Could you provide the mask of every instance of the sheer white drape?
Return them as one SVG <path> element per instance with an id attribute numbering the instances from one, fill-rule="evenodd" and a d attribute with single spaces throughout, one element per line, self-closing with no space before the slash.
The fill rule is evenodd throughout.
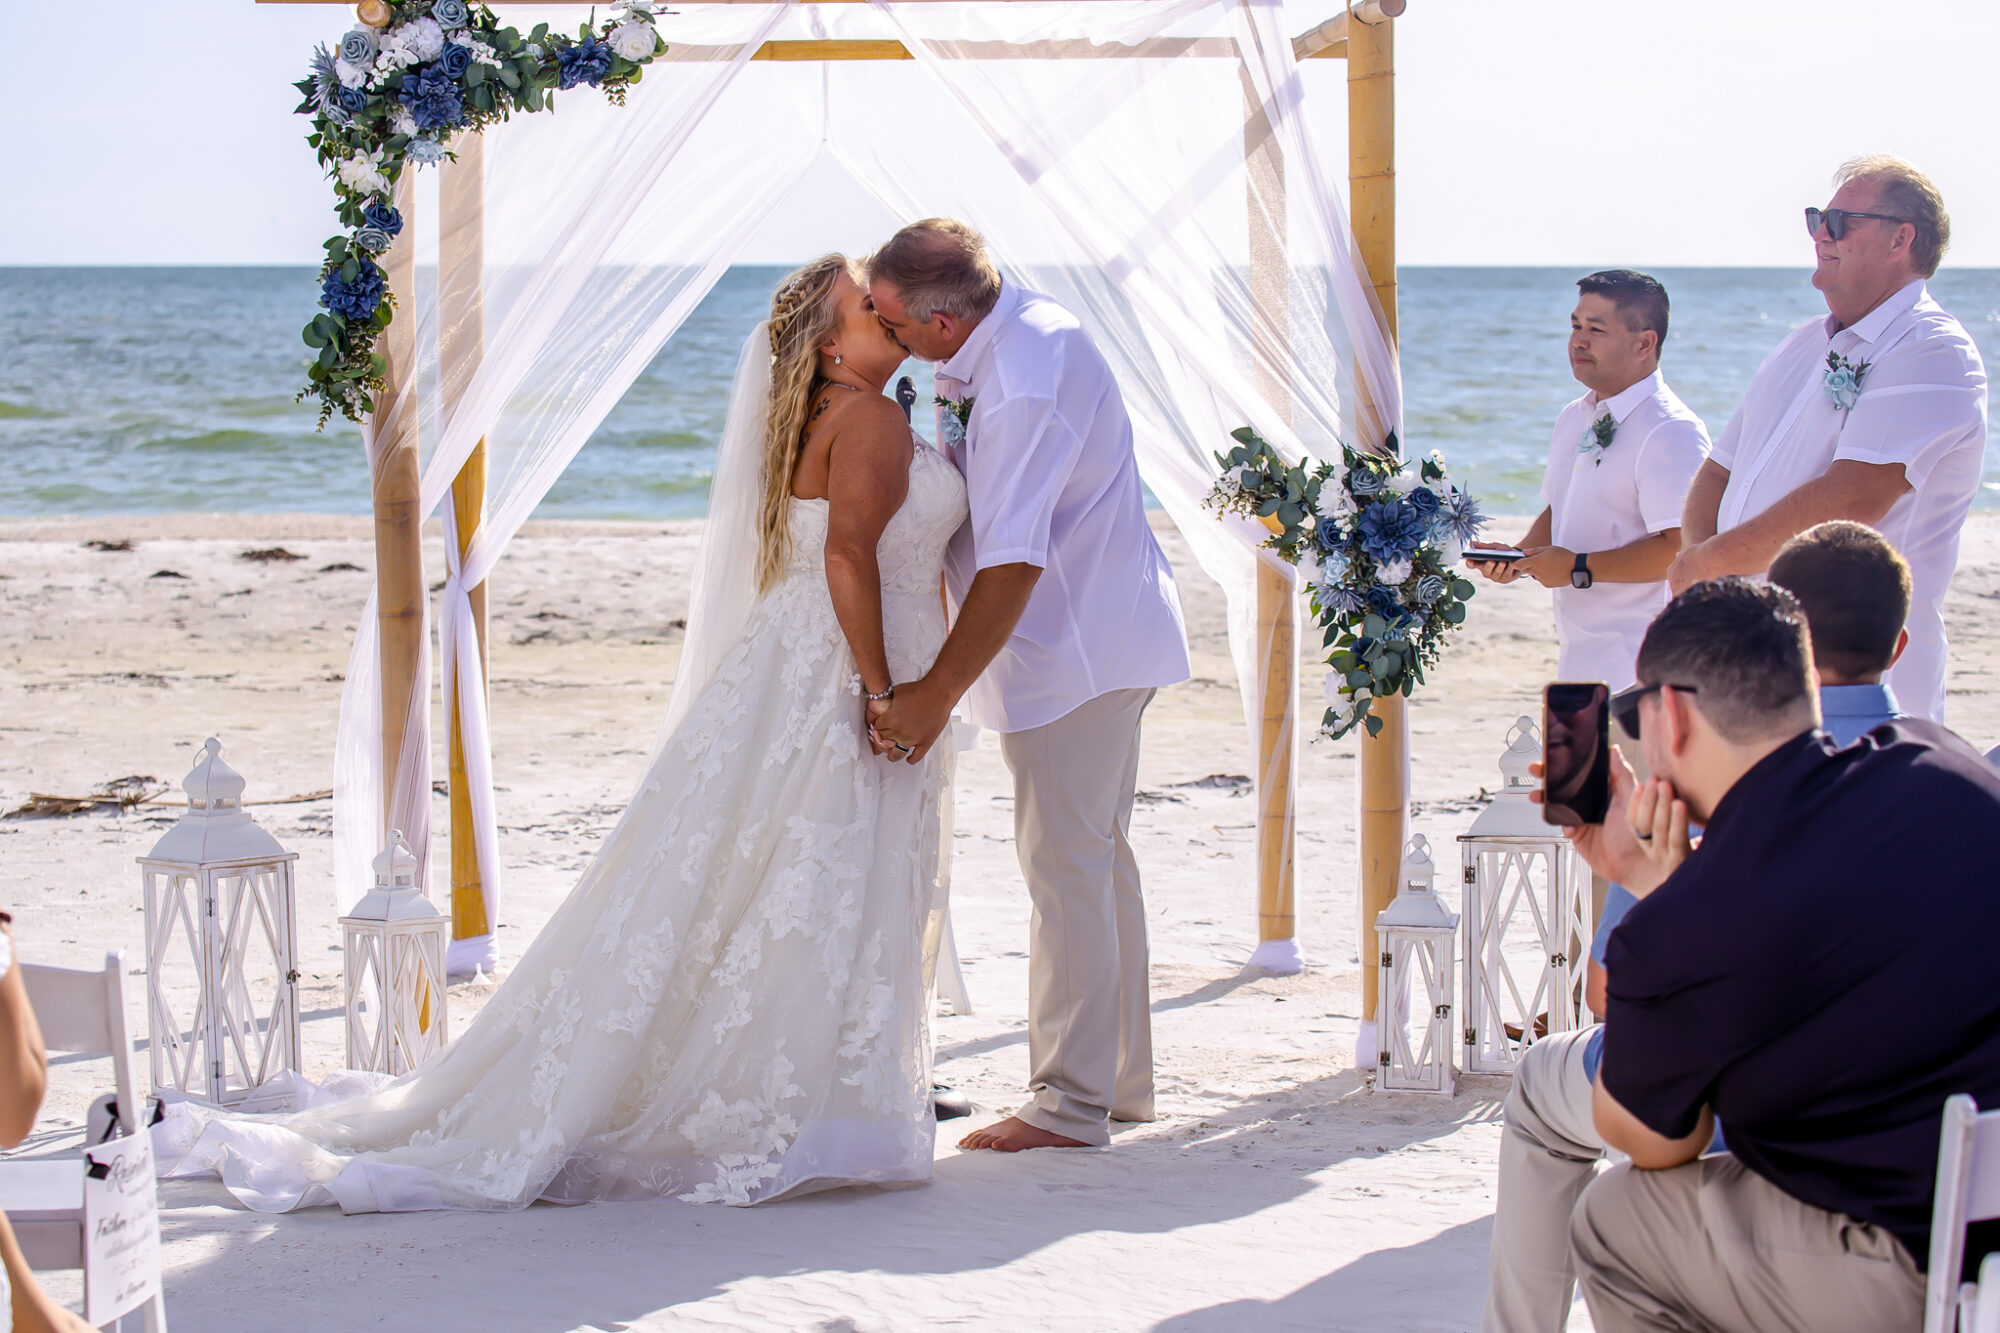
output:
<path id="1" fill-rule="evenodd" d="M 672 51 L 617 110 L 583 89 L 560 98 L 560 111 L 498 128 L 487 143 L 486 354 L 440 422 L 425 424 L 424 509 L 434 509 L 482 435 L 491 449 L 489 513 L 461 567 L 450 570 L 439 617 L 448 688 L 462 689 L 478 848 L 492 916 L 499 880 L 483 698 L 465 590 L 476 586 L 594 428 L 773 208 L 813 206 L 789 192 L 819 152 L 831 152 L 900 219 L 955 214 L 984 232 L 1009 276 L 1074 308 L 1112 362 L 1133 413 L 1143 477 L 1230 600 L 1231 642 L 1254 744 L 1269 646 L 1257 640 L 1253 573 L 1263 529 L 1200 510 L 1231 428 L 1251 422 L 1286 455 L 1325 454 L 1341 438 L 1372 447 L 1401 420 L 1397 365 L 1306 122 L 1283 7 L 1275 0 L 1128 0 L 1124 3 L 874 3 L 867 6 L 700 6 L 662 20 Z M 382 836 L 368 692 L 379 691 L 371 609 L 359 633 L 343 704 L 336 822 L 343 907 Z M 744 63 L 764 39 L 819 37 L 901 38 L 915 62 Z M 407 734 L 395 807 L 416 828 L 428 794 L 428 709 Z M 463 942 L 461 960 L 491 943 Z"/>

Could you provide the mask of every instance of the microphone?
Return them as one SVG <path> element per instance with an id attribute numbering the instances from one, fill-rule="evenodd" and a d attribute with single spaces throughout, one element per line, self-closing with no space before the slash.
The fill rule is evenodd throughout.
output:
<path id="1" fill-rule="evenodd" d="M 911 419 L 913 408 L 918 395 L 912 377 L 905 375 L 899 379 L 896 388 L 895 397 L 902 407 L 907 421 Z"/>

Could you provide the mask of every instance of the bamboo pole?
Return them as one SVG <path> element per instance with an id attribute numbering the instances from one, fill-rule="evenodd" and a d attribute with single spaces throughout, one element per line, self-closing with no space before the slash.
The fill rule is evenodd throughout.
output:
<path id="1" fill-rule="evenodd" d="M 457 404 L 483 355 L 483 135 L 473 134 L 458 139 L 456 161 L 444 163 L 440 180 L 440 328 L 443 396 L 447 412 Z M 447 719 L 448 739 L 452 939 L 479 938 L 492 933 L 473 827 L 471 786 L 465 759 L 461 700 L 456 697 Z M 460 558 L 466 554 L 484 518 L 488 450 L 483 437 L 470 453 L 453 482 L 451 497 Z M 479 682 L 483 694 L 488 690 L 488 588 L 484 580 L 468 590 L 479 647 Z"/>
<path id="2" fill-rule="evenodd" d="M 386 361 L 384 390 L 376 395 L 372 423 L 378 434 L 373 484 L 381 699 L 382 810 L 385 830 L 394 824 L 393 802 L 413 699 L 425 686 L 419 671 L 423 647 L 425 590 L 421 546 L 420 478 L 415 396 L 416 305 L 415 264 L 417 220 L 414 207 L 414 168 L 404 171 L 396 184 L 393 202 L 405 220 L 402 231 L 381 260 L 402 317 L 392 321 L 379 342 Z"/>
<path id="3" fill-rule="evenodd" d="M 1394 144 L 1393 21 L 1358 22 L 1347 25 L 1351 222 L 1358 253 L 1381 308 L 1392 348 L 1397 336 Z M 1362 734 L 1360 744 L 1360 907 L 1361 1011 L 1365 1025 L 1376 1019 L 1380 951 L 1374 919 L 1393 899 L 1407 827 L 1409 755 L 1405 701 L 1399 696 L 1375 702 L 1373 712 L 1384 723 L 1377 736 Z M 1372 447 L 1383 439 L 1385 428 L 1375 407 L 1364 395 L 1359 409 L 1361 442 Z"/>
<path id="4" fill-rule="evenodd" d="M 1297 592 L 1291 580 L 1259 559 L 1255 576 L 1258 636 L 1264 655 L 1257 778 L 1258 950 L 1252 962 L 1274 973 L 1296 973 L 1301 965 L 1296 945 L 1294 862 L 1296 814 L 1294 788 L 1297 735 Z M 1266 109 L 1244 75 L 1246 184 L 1251 291 L 1258 305 L 1271 313 L 1281 343 L 1289 320 L 1290 271 L 1285 216 L 1285 163 Z M 1292 388 L 1279 370 L 1275 355 L 1258 355 L 1253 358 L 1258 391 L 1283 422 L 1292 419 Z"/>

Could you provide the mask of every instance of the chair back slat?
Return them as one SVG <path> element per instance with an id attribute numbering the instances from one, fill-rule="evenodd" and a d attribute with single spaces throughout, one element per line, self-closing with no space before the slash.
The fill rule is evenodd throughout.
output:
<path id="1" fill-rule="evenodd" d="M 1948 1098 L 1943 1108 L 1930 1244 L 1925 1305 L 1924 1333 L 1951 1333 L 1960 1326 L 1960 1276 L 1964 1258 L 1965 1229 L 1969 1223 L 2000 1216 L 2000 1109 L 1981 1113 L 1970 1095 L 1958 1094 Z"/>
<path id="2" fill-rule="evenodd" d="M 24 985 L 46 1047 L 52 1051 L 109 1055 L 116 1043 L 111 1024 L 105 973 L 23 963 L 20 968 Z"/>
<path id="3" fill-rule="evenodd" d="M 1975 1127 L 1968 1171 L 1965 1220 L 1968 1224 L 2000 1217 L 2000 1109 L 1979 1114 Z"/>

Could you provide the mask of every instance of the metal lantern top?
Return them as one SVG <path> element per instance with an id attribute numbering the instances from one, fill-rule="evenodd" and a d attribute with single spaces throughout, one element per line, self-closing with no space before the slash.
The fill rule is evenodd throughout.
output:
<path id="1" fill-rule="evenodd" d="M 1458 915 L 1449 911 L 1434 891 L 1435 867 L 1426 837 L 1418 833 L 1410 838 L 1399 873 L 1397 897 L 1377 917 L 1377 930 L 1393 928 L 1420 928 L 1456 930 Z"/>
<path id="2" fill-rule="evenodd" d="M 441 919 L 445 916 L 416 885 L 417 859 L 408 846 L 401 830 L 391 832 L 389 846 L 373 860 L 375 885 L 342 920 L 368 922 L 407 923 Z"/>
<path id="3" fill-rule="evenodd" d="M 1505 749 L 1498 760 L 1504 783 L 1493 802 L 1475 820 L 1468 834 L 1461 836 L 1461 841 L 1472 838 L 1531 838 L 1544 841 L 1560 841 L 1561 833 L 1546 823 L 1538 806 L 1529 799 L 1537 784 L 1529 772 L 1530 765 L 1541 757 L 1541 738 L 1537 726 L 1530 717 L 1524 715 L 1517 718 L 1507 733 Z"/>
<path id="4" fill-rule="evenodd" d="M 188 797 L 188 809 L 139 862 L 191 866 L 296 859 L 296 853 L 286 852 L 271 834 L 258 826 L 242 805 L 245 779 L 220 758 L 221 743 L 213 736 L 205 741 L 200 758 L 181 784 Z"/>

